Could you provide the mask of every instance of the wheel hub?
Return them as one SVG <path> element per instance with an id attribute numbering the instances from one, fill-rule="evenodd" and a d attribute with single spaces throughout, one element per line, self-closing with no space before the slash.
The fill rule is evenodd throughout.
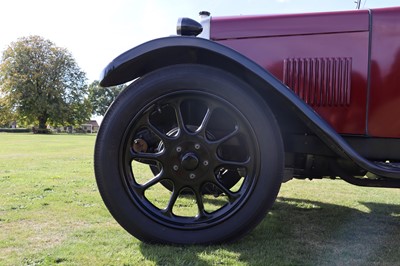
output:
<path id="1" fill-rule="evenodd" d="M 199 164 L 199 160 L 196 155 L 197 154 L 191 153 L 193 152 L 189 152 L 183 155 L 181 160 L 181 164 L 184 169 L 188 171 L 192 171 L 196 169 L 197 168 Z"/>
<path id="2" fill-rule="evenodd" d="M 199 139 L 195 139 L 195 141 L 181 141 L 174 149 L 170 149 L 170 154 L 169 154 L 172 172 L 171 178 L 172 176 L 173 180 L 176 176 L 175 182 L 183 182 L 189 184 L 205 181 L 203 179 L 210 175 L 205 174 L 210 170 L 209 164 L 210 162 L 210 151 L 207 149 L 205 144 Z"/>

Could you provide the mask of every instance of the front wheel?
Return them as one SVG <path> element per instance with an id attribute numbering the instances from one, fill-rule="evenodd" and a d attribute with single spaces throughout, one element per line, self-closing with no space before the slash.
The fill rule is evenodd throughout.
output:
<path id="1" fill-rule="evenodd" d="M 219 243 L 236 240 L 255 227 L 263 218 L 275 200 L 282 180 L 283 164 L 283 145 L 278 125 L 270 109 L 248 84 L 224 71 L 207 66 L 195 65 L 176 65 L 157 70 L 132 83 L 115 101 L 104 118 L 96 140 L 95 155 L 95 171 L 97 183 L 104 202 L 116 220 L 131 234 L 144 242 L 178 244 L 204 244 Z"/>

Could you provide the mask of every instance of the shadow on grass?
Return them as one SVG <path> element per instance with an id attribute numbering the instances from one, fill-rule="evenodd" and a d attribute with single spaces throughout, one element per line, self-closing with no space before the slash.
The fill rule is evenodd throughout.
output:
<path id="1" fill-rule="evenodd" d="M 396 205 L 361 202 L 365 211 L 342 206 L 312 201 L 287 198 L 279 198 L 266 218 L 259 226 L 243 239 L 231 244 L 211 246 L 183 246 L 179 247 L 156 245 L 141 243 L 140 247 L 142 255 L 159 265 L 212 265 L 218 264 L 223 265 L 232 263 L 254 265 L 369 265 L 379 264 L 393 265 L 398 263 L 400 236 L 400 206 Z"/>

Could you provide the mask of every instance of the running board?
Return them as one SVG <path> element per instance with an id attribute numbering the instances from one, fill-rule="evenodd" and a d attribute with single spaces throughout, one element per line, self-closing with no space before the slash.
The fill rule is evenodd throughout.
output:
<path id="1" fill-rule="evenodd" d="M 368 187 L 372 187 L 393 188 L 400 188 L 400 180 L 394 179 L 378 179 L 360 178 L 351 176 L 344 174 L 340 174 L 340 178 L 349 183 L 354 185 Z"/>
<path id="2" fill-rule="evenodd" d="M 349 183 L 354 185 L 368 187 L 396 188 L 400 188 L 400 179 L 387 178 L 380 176 L 367 174 L 368 177 L 356 177 L 349 174 L 341 167 L 337 162 L 333 164 L 335 171 L 340 178 Z M 373 163 L 383 168 L 398 169 L 400 170 L 400 163 L 375 162 Z"/>

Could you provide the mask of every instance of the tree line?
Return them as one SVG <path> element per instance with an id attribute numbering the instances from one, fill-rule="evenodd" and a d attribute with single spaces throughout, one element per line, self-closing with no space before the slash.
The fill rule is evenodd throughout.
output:
<path id="1" fill-rule="evenodd" d="M 126 85 L 104 88 L 99 86 L 99 80 L 87 85 L 86 73 L 82 71 L 71 54 L 67 49 L 58 47 L 52 42 L 40 36 L 23 37 L 12 43 L 3 51 L 0 63 L 0 127 L 7 127 L 13 122 L 26 127 L 35 125 L 41 133 L 46 131 L 47 126 L 77 126 L 89 120 L 92 115 L 104 115 L 108 107 Z"/>

